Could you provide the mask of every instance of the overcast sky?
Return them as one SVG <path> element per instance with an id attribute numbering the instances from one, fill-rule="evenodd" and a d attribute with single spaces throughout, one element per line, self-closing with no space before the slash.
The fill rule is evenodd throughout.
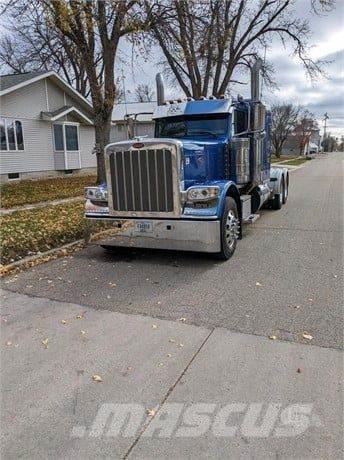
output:
<path id="1" fill-rule="evenodd" d="M 263 88 L 263 97 L 267 104 L 271 104 L 275 101 L 289 101 L 307 106 L 318 118 L 320 127 L 323 128 L 322 116 L 326 111 L 330 118 L 328 122 L 328 131 L 337 136 L 344 133 L 344 102 L 343 98 L 344 78 L 343 71 L 344 49 L 344 0 L 337 0 L 336 9 L 330 13 L 320 16 L 313 15 L 310 10 L 310 0 L 296 0 L 296 7 L 299 17 L 309 17 L 312 31 L 312 45 L 311 54 L 313 58 L 320 58 L 327 61 L 332 61 L 325 69 L 330 78 L 313 83 L 307 78 L 301 63 L 291 55 L 290 50 L 284 48 L 276 38 L 267 54 L 267 59 L 273 64 L 276 70 L 276 79 L 279 89 L 273 91 Z M 147 62 L 143 59 L 134 58 L 133 69 L 129 71 L 128 66 L 124 66 L 126 76 L 125 81 L 126 89 L 132 92 L 136 85 L 143 82 L 154 85 L 155 74 L 159 70 L 157 64 L 161 56 L 151 56 Z M 177 97 L 183 94 L 178 88 L 168 88 L 167 97 Z M 241 86 L 233 89 L 233 95 L 240 91 L 246 97 L 249 91 Z M 130 53 L 126 51 L 129 47 L 123 46 L 124 53 L 130 58 Z M 128 100 L 133 97 L 129 93 Z"/>

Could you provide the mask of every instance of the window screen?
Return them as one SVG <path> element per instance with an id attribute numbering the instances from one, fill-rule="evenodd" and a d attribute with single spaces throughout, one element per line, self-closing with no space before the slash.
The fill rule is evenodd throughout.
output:
<path id="1" fill-rule="evenodd" d="M 64 150 L 63 133 L 63 125 L 61 124 L 55 124 L 54 127 L 54 140 L 55 146 L 54 146 L 56 151 L 62 151 Z"/>
<path id="2" fill-rule="evenodd" d="M 78 141 L 78 135 L 77 126 L 73 125 L 65 125 L 66 146 L 67 151 L 77 151 L 79 150 Z"/>

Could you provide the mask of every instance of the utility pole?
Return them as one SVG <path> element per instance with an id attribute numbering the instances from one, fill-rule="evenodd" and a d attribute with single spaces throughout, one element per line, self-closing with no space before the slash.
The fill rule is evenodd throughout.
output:
<path id="1" fill-rule="evenodd" d="M 324 139 L 326 138 L 327 121 L 329 118 L 328 113 L 327 115 L 327 111 L 324 115 Z"/>

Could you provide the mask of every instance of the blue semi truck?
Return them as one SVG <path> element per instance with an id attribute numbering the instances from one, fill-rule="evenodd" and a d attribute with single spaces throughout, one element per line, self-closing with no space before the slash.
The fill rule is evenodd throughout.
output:
<path id="1" fill-rule="evenodd" d="M 232 256 L 242 235 L 242 224 L 254 222 L 259 216 L 258 211 L 264 206 L 279 210 L 288 198 L 289 176 L 286 168 L 272 168 L 270 164 L 271 148 L 270 132 L 271 128 L 271 115 L 260 99 L 260 64 L 258 60 L 251 70 L 251 98 L 210 98 L 165 101 L 162 77 L 157 75 L 158 104 L 153 116 L 155 123 L 155 138 L 137 138 L 127 141 L 109 144 L 105 149 L 106 183 L 96 187 L 87 187 L 85 191 L 86 202 L 85 217 L 92 222 L 106 221 L 113 223 L 113 232 L 98 244 L 106 248 L 127 247 L 156 248 L 174 250 L 198 251 L 216 254 L 220 258 L 226 260 Z"/>

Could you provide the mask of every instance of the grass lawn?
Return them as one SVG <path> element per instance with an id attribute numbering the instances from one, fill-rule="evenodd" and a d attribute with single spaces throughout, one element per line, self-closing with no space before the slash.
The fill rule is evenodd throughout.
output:
<path id="1" fill-rule="evenodd" d="M 303 158 L 297 158 L 283 163 L 283 167 L 285 165 L 292 165 L 296 166 L 308 161 L 309 160 L 305 157 L 301 157 Z"/>
<path id="2" fill-rule="evenodd" d="M 49 201 L 79 196 L 83 195 L 85 186 L 91 186 L 95 184 L 96 179 L 95 175 L 89 176 L 63 177 L 35 180 L 29 180 L 12 183 L 6 183 L 1 186 L 1 208 L 10 208 L 45 201 Z"/>
<path id="3" fill-rule="evenodd" d="M 296 158 L 299 156 L 282 155 L 278 159 L 276 156 L 272 155 L 271 158 L 271 163 L 278 163 L 282 161 L 289 160 L 291 160 Z"/>
<path id="4" fill-rule="evenodd" d="M 84 237 L 86 226 L 86 222 L 83 217 L 84 211 L 84 202 L 78 202 L 62 205 L 53 205 L 35 209 L 15 212 L 15 213 L 1 217 L 0 236 L 1 258 L 1 264 L 5 265 L 12 262 L 22 259 L 23 257 L 46 251 L 80 239 Z M 99 225 L 99 231 L 103 226 Z"/>

